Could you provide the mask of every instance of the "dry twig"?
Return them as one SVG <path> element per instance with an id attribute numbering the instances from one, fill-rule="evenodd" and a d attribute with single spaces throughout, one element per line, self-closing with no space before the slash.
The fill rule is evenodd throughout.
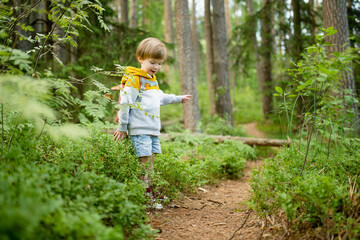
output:
<path id="1" fill-rule="evenodd" d="M 238 231 L 245 225 L 248 219 L 252 212 L 253 211 L 249 211 L 248 216 L 247 214 L 246 218 L 243 223 L 233 234 L 231 238 L 228 239 L 231 240 L 235 237 L 235 236 Z"/>

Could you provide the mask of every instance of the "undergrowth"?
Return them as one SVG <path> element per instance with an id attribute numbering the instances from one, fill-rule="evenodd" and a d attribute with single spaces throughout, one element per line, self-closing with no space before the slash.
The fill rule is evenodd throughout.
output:
<path id="1" fill-rule="evenodd" d="M 289 228 L 290 232 L 300 232 L 304 234 L 309 231 L 317 237 L 322 236 L 346 236 L 350 239 L 358 239 L 360 236 L 360 225 L 359 221 L 360 197 L 359 179 L 360 171 L 358 167 L 360 164 L 360 143 L 359 139 L 347 139 L 339 145 L 337 149 L 331 149 L 330 157 L 323 157 L 328 155 L 327 149 L 321 148 L 321 144 L 314 144 L 314 150 L 310 152 L 308 161 L 308 167 L 300 178 L 303 161 L 301 157 L 303 156 L 296 146 L 278 151 L 277 157 L 266 160 L 263 169 L 255 171 L 251 181 L 252 191 L 250 205 L 255 210 L 264 217 L 267 216 L 277 217 L 280 222 L 284 221 Z M 286 220 L 279 217 L 283 211 L 286 216 Z M 317 228 L 321 229 L 320 233 L 315 234 Z"/>
<path id="2" fill-rule="evenodd" d="M 282 111 L 285 115 L 287 120 L 287 133 L 289 137 L 296 117 L 300 117 L 301 127 L 298 139 L 294 140 L 290 147 L 279 150 L 276 156 L 266 160 L 262 170 L 255 170 L 251 181 L 252 190 L 250 206 L 265 219 L 271 219 L 272 224 L 278 223 L 284 227 L 285 233 L 284 237 L 297 235 L 309 239 L 360 239 L 360 178 L 360 139 L 351 137 L 355 132 L 352 128 L 356 123 L 357 117 L 353 107 L 358 101 L 349 89 L 343 89 L 342 79 L 354 57 L 350 49 L 341 53 L 336 52 L 331 55 L 324 50 L 331 44 L 322 42 L 325 37 L 337 33 L 331 26 L 315 37 L 316 44 L 307 48 L 302 58 L 289 73 L 293 78 L 287 89 L 276 87 L 277 95 L 283 99 Z M 300 100 L 307 104 L 303 106 L 304 112 L 295 114 L 296 104 Z"/>

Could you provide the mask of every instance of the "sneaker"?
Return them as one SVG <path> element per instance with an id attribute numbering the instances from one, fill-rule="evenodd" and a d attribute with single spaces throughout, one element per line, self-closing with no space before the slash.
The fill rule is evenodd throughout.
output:
<path id="1" fill-rule="evenodd" d="M 149 198 L 150 201 L 150 205 L 149 203 L 148 208 L 154 209 L 157 210 L 162 210 L 163 208 L 162 204 L 156 202 L 157 199 L 154 196 L 152 192 L 152 188 L 147 188 L 146 191 L 146 197 Z"/>
<path id="2" fill-rule="evenodd" d="M 149 207 L 155 210 L 162 210 L 163 208 L 162 204 L 154 202 L 155 203 L 150 204 Z"/>

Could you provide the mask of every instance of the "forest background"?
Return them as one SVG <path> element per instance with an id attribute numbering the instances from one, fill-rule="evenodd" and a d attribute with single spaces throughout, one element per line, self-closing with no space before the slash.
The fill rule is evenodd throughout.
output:
<path id="1" fill-rule="evenodd" d="M 360 1 L 330 0 L 261 0 L 234 1 L 228 0 L 199 1 L 143 0 L 87 1 L 83 0 L 39 1 L 6 0 L 0 3 L 1 120 L 2 135 L 0 189 L 1 196 L 0 213 L 2 217 L 0 235 L 8 239 L 55 238 L 150 238 L 156 234 L 146 222 L 144 188 L 136 176 L 141 169 L 135 160 L 129 142 L 115 143 L 103 129 L 114 129 L 118 92 L 109 89 L 120 82 L 125 66 L 139 66 L 135 57 L 137 44 L 146 37 L 157 37 L 167 44 L 169 55 L 161 73 L 157 74 L 160 86 L 166 92 L 194 95 L 193 101 L 184 105 L 165 106 L 162 110 L 163 131 L 173 133 L 171 141 L 164 144 L 164 155 L 158 159 L 154 175 L 155 183 L 169 196 L 175 199 L 180 191 L 191 191 L 197 186 L 224 178 L 240 177 L 246 159 L 253 159 L 270 151 L 259 148 L 251 148 L 234 140 L 218 144 L 209 138 L 188 134 L 194 132 L 222 135 L 245 136 L 242 125 L 253 121 L 270 137 L 290 139 L 292 144 L 271 157 L 265 165 L 262 174 L 254 175 L 252 199 L 248 205 L 262 216 L 286 215 L 286 224 L 295 232 L 313 229 L 313 233 L 328 237 L 341 236 L 356 239 L 359 235 L 359 134 L 358 87 L 360 83 L 359 64 Z M 173 134 L 187 129 L 184 135 Z"/>

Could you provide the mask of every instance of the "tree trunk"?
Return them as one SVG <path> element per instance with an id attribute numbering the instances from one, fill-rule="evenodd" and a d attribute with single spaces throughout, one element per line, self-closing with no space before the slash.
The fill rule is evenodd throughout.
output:
<path id="1" fill-rule="evenodd" d="M 150 20 L 148 15 L 149 9 L 149 5 L 150 5 L 148 1 L 149 0 L 143 0 L 142 3 L 142 26 L 144 27 L 149 25 L 150 24 Z"/>
<path id="2" fill-rule="evenodd" d="M 130 28 L 136 28 L 137 26 L 137 17 L 136 13 L 137 8 L 137 4 L 136 0 L 131 0 L 130 11 Z"/>
<path id="3" fill-rule="evenodd" d="M 263 112 L 265 119 L 269 119 L 269 115 L 270 115 L 273 109 L 272 104 L 272 67 L 271 63 L 272 43 L 271 25 L 272 21 L 271 0 L 263 0 L 263 7 L 261 19 L 261 58 L 262 74 L 261 72 L 263 87 L 262 86 L 263 98 Z"/>
<path id="4" fill-rule="evenodd" d="M 293 10 L 293 18 L 294 32 L 294 36 L 293 43 L 294 41 L 293 48 L 293 59 L 295 62 L 299 60 L 301 56 L 302 48 L 301 26 L 300 9 L 300 0 L 292 0 L 291 2 Z"/>
<path id="5" fill-rule="evenodd" d="M 344 52 L 349 45 L 349 27 L 348 22 L 346 0 L 324 0 L 323 5 L 323 17 L 324 29 L 333 26 L 337 31 L 337 33 L 327 37 L 325 40 L 333 45 L 332 47 L 328 47 L 329 54 L 330 54 L 336 51 L 339 52 Z M 349 70 L 344 72 L 344 75 L 341 81 L 343 89 L 351 89 L 355 98 L 356 89 L 354 77 L 352 68 Z M 360 131 L 359 112 L 357 103 L 353 103 L 351 107 L 354 112 L 354 118 L 353 122 L 358 135 Z"/>
<path id="6" fill-rule="evenodd" d="M 192 2 L 192 37 L 194 52 L 195 71 L 197 78 L 199 78 L 200 74 L 200 54 L 199 49 L 198 32 L 197 27 L 196 8 L 196 1 L 194 0 Z"/>
<path id="7" fill-rule="evenodd" d="M 164 0 L 164 29 L 165 27 L 164 35 L 164 39 L 166 43 L 169 43 L 174 44 L 175 42 L 174 32 L 173 21 L 172 2 L 171 0 Z M 166 75 L 167 76 L 169 75 L 169 64 L 165 63 L 163 68 Z M 176 53 L 175 49 L 173 49 L 170 55 L 174 60 L 175 62 L 176 57 Z M 170 79 L 171 78 L 167 77 L 166 76 L 166 81 L 169 86 L 171 84 Z"/>
<path id="8" fill-rule="evenodd" d="M 210 0 L 205 0 L 205 4 L 204 9 L 205 7 L 204 20 L 204 27 L 206 46 L 206 75 L 208 90 L 209 95 L 210 111 L 211 116 L 214 116 L 216 114 L 215 103 L 214 89 L 213 78 L 212 80 L 214 73 L 213 64 L 214 54 L 213 49 L 213 45 L 212 28 L 211 19 Z"/>
<path id="9" fill-rule="evenodd" d="M 190 18 L 188 5 L 188 1 L 179 0 L 175 0 L 176 26 L 176 31 L 178 52 L 179 64 L 181 76 L 181 85 L 183 94 L 190 94 L 193 96 L 192 101 L 187 102 L 183 106 L 184 124 L 186 129 L 189 129 L 193 132 L 198 131 L 198 125 L 200 121 L 200 113 L 198 101 L 197 86 L 194 63 L 194 53 L 192 43 L 191 35 Z"/>
<path id="10" fill-rule="evenodd" d="M 115 14 L 115 22 L 118 23 L 120 22 L 120 16 L 118 15 L 121 15 L 120 4 L 120 0 L 114 0 Z"/>
<path id="11" fill-rule="evenodd" d="M 227 33 L 227 37 L 229 40 L 229 45 L 232 46 L 233 46 L 232 37 L 232 24 L 231 22 L 229 0 L 225 0 L 225 4 L 224 6 L 226 23 Z M 232 60 L 230 62 L 229 71 L 229 83 L 231 87 L 229 88 L 233 91 L 230 91 L 231 96 L 235 96 L 233 95 L 236 94 L 236 71 L 233 67 L 236 61 Z M 236 104 L 235 103 L 235 99 L 236 98 L 232 97 L 232 105 Z"/>
<path id="12" fill-rule="evenodd" d="M 310 24 L 310 29 L 309 29 L 312 36 L 311 42 L 312 44 L 316 42 L 314 41 L 315 35 L 316 24 L 315 19 L 315 11 L 314 0 L 309 0 L 308 7 L 308 12 L 310 19 L 311 23 Z"/>
<path id="13" fill-rule="evenodd" d="M 232 30 L 230 14 L 229 0 L 225 0 L 225 6 L 224 4 L 225 13 L 226 23 L 227 33 L 228 39 L 231 39 L 232 37 Z"/>
<path id="14" fill-rule="evenodd" d="M 213 11 L 213 20 L 212 24 L 213 28 L 214 58 L 214 67 L 215 79 L 214 79 L 216 106 L 216 112 L 219 116 L 227 119 L 231 125 L 233 125 L 233 121 L 232 106 L 231 102 L 229 85 L 228 70 L 227 45 L 227 41 L 226 28 L 223 26 L 226 26 L 225 19 L 224 0 L 218 0 L 212 1 Z"/>
<path id="15" fill-rule="evenodd" d="M 253 23 L 253 29 L 252 33 L 250 37 L 253 43 L 253 49 L 255 57 L 256 70 L 257 76 L 258 88 L 261 93 L 262 89 L 262 85 L 263 85 L 261 81 L 262 81 L 261 72 L 262 72 L 261 67 L 261 63 L 259 55 L 257 38 L 256 37 L 257 27 L 257 23 L 255 20 Z M 253 0 L 248 0 L 248 7 L 249 13 L 252 17 L 254 15 L 253 2 Z"/>
<path id="16" fill-rule="evenodd" d="M 278 22 L 279 28 L 278 39 L 278 51 L 279 61 L 278 65 L 279 69 L 279 72 L 283 72 L 283 49 L 282 51 L 283 43 L 283 36 L 282 25 L 284 21 L 284 14 L 283 12 L 284 0 L 280 0 L 278 3 L 277 7 L 278 13 Z M 281 81 L 281 76 L 280 79 Z"/>
<path id="17" fill-rule="evenodd" d="M 128 0 L 121 0 L 120 5 L 121 11 L 121 15 L 120 22 L 125 24 L 127 26 L 129 25 L 128 8 Z"/>

